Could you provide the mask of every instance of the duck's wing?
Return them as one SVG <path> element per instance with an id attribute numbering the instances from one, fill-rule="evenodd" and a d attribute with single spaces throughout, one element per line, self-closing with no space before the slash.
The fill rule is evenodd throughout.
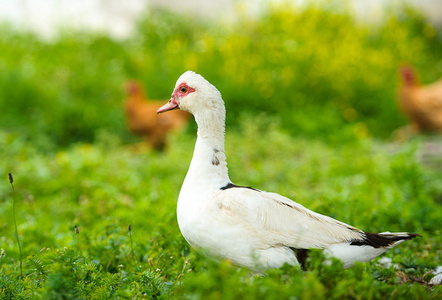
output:
<path id="1" fill-rule="evenodd" d="M 259 236 L 265 239 L 265 244 L 269 245 L 282 246 L 282 245 L 298 249 L 321 248 L 325 248 L 333 244 L 343 243 L 347 242 L 351 243 L 365 240 L 365 233 L 354 227 L 326 216 L 316 213 L 289 199 L 275 193 L 264 192 L 247 188 L 232 188 L 218 191 L 214 198 L 219 214 L 231 222 L 238 224 L 250 231 L 250 235 L 259 232 Z"/>

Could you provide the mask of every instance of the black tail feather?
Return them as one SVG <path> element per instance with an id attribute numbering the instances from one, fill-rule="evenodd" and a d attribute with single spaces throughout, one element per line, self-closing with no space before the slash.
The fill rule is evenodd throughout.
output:
<path id="1" fill-rule="evenodd" d="M 416 237 L 421 237 L 421 235 L 417 234 L 396 235 L 394 234 L 386 234 L 372 233 L 364 232 L 362 239 L 358 240 L 353 240 L 350 245 L 361 246 L 371 246 L 375 248 L 387 247 L 393 244 L 398 241 L 405 240 L 410 240 Z"/>

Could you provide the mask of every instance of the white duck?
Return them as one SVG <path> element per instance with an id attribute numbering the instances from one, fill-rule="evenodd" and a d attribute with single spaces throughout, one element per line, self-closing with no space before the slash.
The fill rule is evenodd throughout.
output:
<path id="1" fill-rule="evenodd" d="M 405 233 L 366 233 L 356 228 L 334 219 L 314 212 L 289 199 L 277 194 L 234 185 L 229 178 L 224 148 L 225 120 L 225 107 L 220 92 L 200 75 L 188 70 L 178 80 L 169 102 L 157 110 L 160 113 L 179 108 L 193 114 L 198 126 L 196 145 L 191 163 L 180 192 L 177 207 L 178 224 L 183 235 L 191 246 L 220 258 L 226 258 L 239 265 L 258 270 L 279 267 L 286 263 L 293 265 L 304 264 L 308 249 L 313 248 L 323 249 L 327 253 L 341 260 L 345 267 L 350 267 L 357 261 L 364 262 L 372 259 L 405 240 L 409 240 L 420 235 Z"/>

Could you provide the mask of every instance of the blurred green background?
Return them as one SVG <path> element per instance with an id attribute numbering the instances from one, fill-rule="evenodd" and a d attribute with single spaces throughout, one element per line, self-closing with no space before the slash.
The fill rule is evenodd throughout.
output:
<path id="1" fill-rule="evenodd" d="M 398 109 L 395 100 L 399 84 L 398 69 L 404 62 L 416 67 L 424 83 L 435 81 L 442 73 L 442 33 L 431 25 L 418 12 L 404 6 L 390 11 L 385 19 L 374 25 L 355 21 L 346 5 L 328 1 L 320 5 L 312 5 L 301 8 L 287 4 L 269 4 L 260 17 L 239 17 L 232 23 L 213 20 L 202 21 L 189 16 L 154 10 L 138 23 L 136 33 L 126 40 L 114 40 L 104 35 L 68 32 L 49 42 L 42 41 L 34 35 L 18 32 L 5 25 L 0 27 L 0 127 L 4 131 L 16 134 L 40 146 L 65 147 L 75 142 L 94 142 L 99 134 L 105 131 L 115 134 L 124 141 L 132 141 L 130 133 L 126 130 L 122 108 L 124 96 L 122 86 L 128 78 L 137 78 L 145 85 L 148 95 L 155 99 L 168 99 L 178 76 L 189 69 L 202 74 L 220 90 L 226 103 L 228 114 L 228 126 L 235 127 L 244 115 L 268 115 L 278 120 L 282 127 L 294 135 L 339 140 L 370 135 L 388 140 L 394 130 L 407 123 Z"/>

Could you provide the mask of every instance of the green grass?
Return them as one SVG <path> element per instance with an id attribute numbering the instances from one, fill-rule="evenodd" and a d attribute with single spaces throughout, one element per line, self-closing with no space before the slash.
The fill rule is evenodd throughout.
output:
<path id="1" fill-rule="evenodd" d="M 0 26 L 0 175 L 0 246 L 6 255 L 0 256 L 0 298 L 5 299 L 280 299 L 340 299 L 344 298 L 441 299 L 442 286 L 427 286 L 433 270 L 442 264 L 442 195 L 440 154 L 425 153 L 428 143 L 442 144 L 439 136 L 424 136 L 400 143 L 391 142 L 392 132 L 407 123 L 396 107 L 394 96 L 399 84 L 396 68 L 405 61 L 417 67 L 424 82 L 435 81 L 440 75 L 440 51 L 442 35 L 415 11 L 402 8 L 376 27 L 371 28 L 353 21 L 347 7 L 332 1 L 300 9 L 286 5 L 270 5 L 264 14 L 255 19 L 244 17 L 231 24 L 211 22 L 203 23 L 166 12 L 154 11 L 139 23 L 136 35 L 125 41 L 116 41 L 104 36 L 66 31 L 52 42 L 45 42 L 30 34 L 19 33 L 5 25 Z M 175 212 L 178 193 L 190 162 L 196 136 L 194 123 L 183 133 L 170 136 L 169 151 L 162 153 L 132 145 L 137 141 L 126 129 L 122 111 L 123 83 L 129 78 L 139 78 L 152 98 L 167 99 L 178 76 L 189 68 L 201 73 L 221 91 L 227 107 L 227 125 L 226 150 L 231 178 L 236 183 L 282 194 L 317 212 L 336 218 L 369 232 L 406 231 L 420 233 L 422 237 L 404 243 L 385 254 L 397 267 L 383 268 L 375 260 L 346 270 L 336 261 L 330 266 L 323 265 L 320 253 L 314 252 L 307 272 L 288 266 L 258 275 L 225 261 L 217 262 L 192 250 L 179 232 Z M 14 215 L 23 255 L 23 278 L 20 278 L 20 252 L 14 236 Z M 8 181 L 8 172 L 14 175 L 15 197 Z"/>
<path id="2" fill-rule="evenodd" d="M 5 299 L 14 297 L 73 298 L 170 298 L 221 299 L 288 298 L 292 296 L 303 298 L 370 298 L 389 297 L 398 299 L 406 297 L 438 299 L 442 294 L 441 287 L 429 287 L 422 283 L 422 277 L 428 282 L 432 275 L 426 273 L 441 265 L 442 219 L 440 172 L 430 170 L 418 161 L 416 153 L 429 138 L 392 146 L 367 137 L 335 148 L 321 141 L 293 137 L 267 119 L 245 119 L 239 130 L 228 130 L 226 149 L 232 181 L 283 194 L 318 212 L 328 215 L 368 231 L 407 231 L 420 233 L 422 237 L 405 243 L 384 254 L 398 264 L 397 270 L 392 267 L 385 269 L 374 262 L 362 264 L 345 271 L 338 263 L 328 267 L 321 264 L 321 257 L 314 254 L 309 271 L 288 267 L 258 275 L 224 262 L 216 262 L 191 250 L 179 231 L 175 214 L 177 196 L 191 158 L 195 135 L 186 133 L 172 136 L 170 150 L 164 154 L 123 144 L 114 136 L 109 136 L 94 144 L 80 144 L 53 154 L 40 152 L 18 137 L 11 134 L 1 134 L 2 156 L 7 158 L 0 171 L 14 170 L 16 191 L 20 196 L 17 202 L 18 229 L 26 261 L 24 280 L 19 280 L 18 254 L 11 216 L 12 198 L 7 179 L 0 183 L 2 204 L 0 208 L 2 247 L 6 252 L 1 268 L 0 287 Z M 127 229 L 131 223 L 133 246 Z M 80 234 L 75 234 L 74 225 L 79 226 Z"/>

